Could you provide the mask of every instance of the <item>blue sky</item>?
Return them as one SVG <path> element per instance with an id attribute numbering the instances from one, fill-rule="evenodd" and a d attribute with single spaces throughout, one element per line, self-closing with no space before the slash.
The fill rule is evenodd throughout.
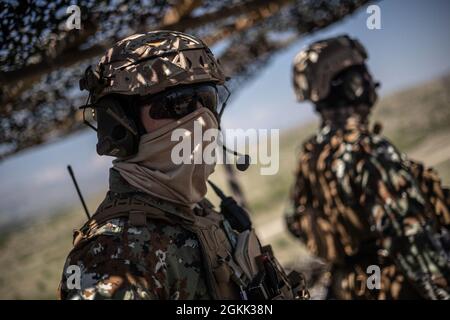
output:
<path id="1" fill-rule="evenodd" d="M 362 42 L 369 52 L 369 67 L 375 78 L 382 82 L 381 95 L 386 94 L 435 77 L 450 70 L 450 43 L 449 39 L 450 23 L 450 1 L 442 0 L 432 0 L 428 1 L 418 0 L 385 0 L 377 3 L 381 10 L 382 30 L 370 30 L 366 28 L 366 20 L 368 16 L 364 8 L 356 14 L 337 24 L 321 32 L 305 37 L 299 41 L 288 50 L 278 55 L 259 77 L 239 93 L 238 97 L 230 107 L 225 117 L 225 126 L 240 127 L 262 127 L 283 128 L 297 124 L 303 121 L 311 120 L 313 115 L 312 108 L 309 104 L 297 104 L 294 99 L 291 83 L 290 73 L 292 60 L 296 53 L 305 46 L 317 40 L 345 33 L 357 38 Z"/>
<path id="2" fill-rule="evenodd" d="M 295 102 L 290 76 L 291 64 L 294 55 L 306 45 L 319 39 L 345 33 L 357 38 L 365 45 L 369 53 L 369 67 L 377 80 L 382 81 L 381 94 L 384 95 L 436 77 L 450 71 L 450 43 L 449 39 L 450 21 L 450 0 L 386 0 L 378 3 L 381 9 L 382 30 L 369 30 L 366 26 L 367 13 L 364 8 L 356 14 L 325 30 L 301 39 L 287 50 L 274 57 L 266 68 L 260 72 L 259 77 L 255 79 L 236 95 L 225 114 L 223 128 L 278 128 L 282 130 L 313 120 L 314 116 L 312 106 L 308 104 L 299 104 Z M 66 164 L 72 164 L 78 176 L 80 184 L 86 194 L 96 193 L 107 186 L 107 170 L 112 158 L 98 157 L 95 152 L 96 137 L 93 132 L 85 131 L 45 146 L 31 149 L 0 163 L 0 224 L 14 216 L 27 216 L 55 206 L 71 205 L 78 201 L 66 171 Z"/>

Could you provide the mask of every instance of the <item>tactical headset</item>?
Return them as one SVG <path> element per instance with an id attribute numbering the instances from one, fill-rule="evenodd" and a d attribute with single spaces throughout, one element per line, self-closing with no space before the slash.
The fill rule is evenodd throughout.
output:
<path id="1" fill-rule="evenodd" d="M 129 96 L 113 94 L 102 97 L 95 103 L 82 106 L 83 112 L 83 119 L 86 124 L 97 132 L 98 141 L 96 147 L 98 155 L 107 155 L 122 158 L 131 156 L 137 152 L 140 136 L 146 132 L 140 120 L 140 108 L 146 106 L 150 105 L 149 116 L 154 119 L 179 119 L 194 111 L 197 107 L 198 103 L 210 109 L 216 116 L 219 123 L 226 104 L 226 100 L 222 105 L 220 111 L 217 110 L 218 102 L 218 90 L 214 84 L 202 83 L 201 84 L 175 87 L 154 95 L 145 97 L 135 96 Z M 92 114 L 87 113 L 89 109 Z M 97 124 L 92 124 L 91 120 Z"/>
<path id="2" fill-rule="evenodd" d="M 136 153 L 141 131 L 138 127 L 139 123 L 134 115 L 130 111 L 134 111 L 132 107 L 124 108 L 123 105 L 126 102 L 123 100 L 132 100 L 124 97 L 110 95 L 102 98 L 97 102 L 89 106 L 93 114 L 93 120 L 97 123 L 96 127 L 89 123 L 84 115 L 84 122 L 96 130 L 98 140 L 96 148 L 99 155 L 106 155 L 123 158 Z M 129 110 L 129 114 L 124 113 Z M 85 108 L 83 115 L 87 109 Z"/>
<path id="3" fill-rule="evenodd" d="M 378 82 L 374 82 L 365 65 L 359 65 L 347 68 L 340 73 L 331 81 L 329 95 L 318 104 L 325 106 L 331 106 L 335 107 L 353 105 L 359 105 L 364 104 L 371 106 L 376 103 L 377 97 L 376 88 L 380 86 Z"/>

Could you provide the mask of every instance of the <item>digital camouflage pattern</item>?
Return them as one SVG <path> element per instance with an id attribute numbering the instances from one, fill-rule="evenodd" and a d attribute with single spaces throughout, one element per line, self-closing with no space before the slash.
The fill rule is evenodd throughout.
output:
<path id="1" fill-rule="evenodd" d="M 286 215 L 287 226 L 294 235 L 304 241 L 310 251 L 332 264 L 330 291 L 330 296 L 339 299 L 394 299 L 423 297 L 430 299 L 450 299 L 450 240 L 448 230 L 450 223 L 448 190 L 442 188 L 438 176 L 434 171 L 408 159 L 383 137 L 369 131 L 368 126 L 352 116 L 344 126 L 323 125 L 319 133 L 305 143 L 300 158 L 296 181 L 291 198 L 292 203 Z M 366 286 L 368 265 L 378 265 L 381 269 L 381 290 L 368 290 Z"/>
<path id="2" fill-rule="evenodd" d="M 215 58 L 209 48 L 199 39 L 190 35 L 175 31 L 163 31 L 159 30 L 141 34 L 136 34 L 128 37 L 116 43 L 101 59 L 94 71 L 88 69 L 83 79 L 80 80 L 80 88 L 89 90 L 91 94 L 91 102 L 95 102 L 102 97 L 111 93 L 127 95 L 136 95 L 143 96 L 156 94 L 174 86 L 209 82 L 217 84 L 225 84 L 226 78 L 220 64 Z"/>
<path id="3" fill-rule="evenodd" d="M 197 237 L 178 226 L 172 226 L 155 220 L 142 227 L 129 226 L 127 219 L 122 218 L 109 221 L 95 230 L 90 230 L 89 240 L 76 246 L 67 259 L 61 284 L 61 299 L 68 299 L 184 299 L 209 299 L 208 291 L 202 275 L 202 260 Z M 67 285 L 71 283 L 70 275 L 74 273 L 68 269 L 70 265 L 76 265 L 80 267 L 81 273 L 81 287 L 69 289 Z"/>
<path id="4" fill-rule="evenodd" d="M 129 224 L 128 218 L 120 218 L 107 221 L 94 228 L 81 231 L 87 236 L 76 244 L 66 260 L 59 290 L 59 298 L 65 299 L 210 299 L 206 281 L 205 271 L 202 264 L 202 253 L 196 235 L 180 226 L 162 221 L 156 221 L 147 220 L 146 225 L 137 227 Z M 107 197 L 121 196 L 128 192 L 137 191 L 123 181 L 117 172 L 111 169 L 110 183 L 112 192 L 108 193 Z M 73 288 L 74 281 L 71 277 L 74 273 L 70 267 L 72 265 L 79 266 L 81 273 L 80 288 Z"/>

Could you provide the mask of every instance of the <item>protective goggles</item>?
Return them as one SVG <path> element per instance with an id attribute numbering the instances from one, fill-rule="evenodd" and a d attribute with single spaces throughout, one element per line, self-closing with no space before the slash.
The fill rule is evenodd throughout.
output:
<path id="1" fill-rule="evenodd" d="M 228 99 L 229 93 L 225 95 L 216 86 L 208 84 L 200 84 L 198 85 L 174 88 L 149 97 L 141 97 L 138 103 L 140 107 L 150 106 L 149 112 L 149 116 L 154 119 L 179 119 L 196 110 L 199 103 L 203 106 L 211 110 L 217 117 L 219 119 L 223 112 L 224 107 Z M 223 88 L 227 91 L 229 90 L 225 87 Z"/>
<path id="2" fill-rule="evenodd" d="M 212 111 L 216 116 L 219 121 L 225 109 L 230 93 L 226 86 L 217 87 L 210 84 L 200 84 L 170 89 L 152 96 L 138 98 L 137 105 L 140 107 L 150 106 L 149 112 L 149 116 L 154 119 L 179 119 L 198 109 L 198 103 Z M 109 104 L 116 101 L 109 99 L 103 99 L 102 103 L 87 105 L 80 107 L 83 111 L 83 119 L 84 123 L 96 131 L 98 127 L 97 123 L 99 110 L 95 110 L 103 108 L 118 122 L 128 128 L 126 118 L 118 114 L 117 108 L 109 108 Z M 106 101 L 110 102 L 105 104 Z"/>

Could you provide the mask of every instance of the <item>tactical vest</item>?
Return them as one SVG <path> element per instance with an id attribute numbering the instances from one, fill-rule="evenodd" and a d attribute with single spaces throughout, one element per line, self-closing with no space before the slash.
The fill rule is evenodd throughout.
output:
<path id="1" fill-rule="evenodd" d="M 136 226 L 146 226 L 147 219 L 163 221 L 169 224 L 176 224 L 194 233 L 198 239 L 206 272 L 206 281 L 213 299 L 223 300 L 234 299 L 300 299 L 308 298 L 308 293 L 305 288 L 304 281 L 300 274 L 294 272 L 287 276 L 281 266 L 275 259 L 271 250 L 270 246 L 262 247 L 253 229 L 238 232 L 232 228 L 223 215 L 213 210 L 211 204 L 206 199 L 198 204 L 196 208 L 191 210 L 185 207 L 179 207 L 159 199 L 151 197 L 146 194 L 135 193 L 119 198 L 112 197 L 108 195 L 88 222 L 78 231 L 74 235 L 74 246 L 86 236 L 85 230 L 90 230 L 99 226 L 112 219 L 121 218 L 128 218 L 129 225 Z"/>

